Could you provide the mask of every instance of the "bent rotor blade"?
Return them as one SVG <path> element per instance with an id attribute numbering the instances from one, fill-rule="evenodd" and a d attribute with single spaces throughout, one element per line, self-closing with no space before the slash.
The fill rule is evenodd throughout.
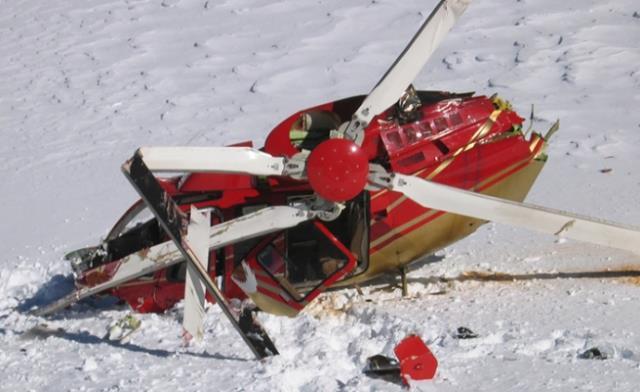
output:
<path id="1" fill-rule="evenodd" d="M 161 186 L 144 161 L 142 152 L 138 151 L 132 159 L 123 164 L 122 171 L 156 217 L 161 226 L 171 239 L 186 261 L 196 272 L 199 279 L 204 283 L 207 290 L 216 300 L 216 304 L 220 307 L 223 313 L 253 353 L 258 360 L 271 355 L 277 355 L 278 351 L 273 343 L 264 330 L 257 323 L 252 326 L 250 331 L 240 323 L 240 314 L 232 308 L 227 300 L 203 267 L 203 262 L 199 260 L 198 255 L 186 234 L 188 224 L 185 213 L 181 211 L 171 197 Z"/>
<path id="2" fill-rule="evenodd" d="M 348 130 L 366 126 L 374 116 L 379 114 L 394 104 L 405 90 L 415 79 L 420 71 L 458 19 L 468 6 L 471 0 L 441 0 L 404 50 L 377 84 L 354 114 L 354 118 L 349 125 Z"/>
<path id="3" fill-rule="evenodd" d="M 284 168 L 284 158 L 271 156 L 271 155 L 252 148 L 244 147 L 142 147 L 135 154 L 141 156 L 149 169 L 154 172 L 209 172 L 246 174 L 258 176 L 278 176 L 283 174 Z"/>
<path id="4" fill-rule="evenodd" d="M 390 189 L 402 193 L 417 203 L 429 208 L 467 216 L 479 219 L 512 225 L 544 232 L 568 238 L 626 250 L 640 254 L 640 228 L 629 226 L 524 203 L 520 203 L 480 194 L 436 183 L 412 176 L 398 174 L 394 174 L 391 183 Z"/>
<path id="5" fill-rule="evenodd" d="M 205 312 L 205 299 L 206 289 L 204 284 L 199 278 L 194 268 L 189 264 L 187 264 L 185 280 L 184 303 L 183 326 L 185 333 L 185 337 L 188 341 L 192 338 L 198 341 L 202 340 L 204 333 L 203 323 Z M 210 210 L 199 211 L 196 207 L 192 206 L 190 213 L 190 219 L 187 236 L 188 240 L 193 246 L 194 252 L 197 256 L 196 260 L 200 260 L 204 263 L 202 267 L 208 271 L 209 269 L 209 251 L 208 240 L 210 221 Z"/>
<path id="6" fill-rule="evenodd" d="M 168 241 L 135 253 L 121 259 L 117 270 L 110 280 L 92 287 L 87 287 L 77 290 L 54 302 L 42 308 L 38 308 L 30 313 L 35 316 L 45 316 L 63 309 L 81 300 L 121 285 L 137 278 L 185 261 L 183 257 L 172 241 Z M 265 208 L 229 221 L 213 226 L 209 228 L 209 250 L 213 250 L 244 240 L 262 236 L 274 232 L 292 227 L 313 218 L 309 211 L 302 208 L 286 206 L 276 206 Z"/>
<path id="7" fill-rule="evenodd" d="M 111 279 L 107 281 L 94 286 L 81 288 L 72 292 L 61 298 L 43 307 L 38 308 L 30 312 L 30 314 L 39 317 L 43 317 L 52 314 L 86 298 L 99 294 L 145 275 L 152 273 L 158 270 L 172 266 L 182 261 L 182 257 L 170 241 L 150 247 L 145 255 L 140 252 L 134 253 L 120 260 L 120 264 L 117 271 Z"/>

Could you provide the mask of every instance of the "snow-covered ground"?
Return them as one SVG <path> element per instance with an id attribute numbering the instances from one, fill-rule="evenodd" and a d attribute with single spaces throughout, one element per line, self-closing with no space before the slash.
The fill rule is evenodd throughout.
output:
<path id="1" fill-rule="evenodd" d="M 329 293 L 297 319 L 261 317 L 282 354 L 262 362 L 255 361 L 215 306 L 207 312 L 205 341 L 190 347 L 181 346 L 180 308 L 162 315 L 141 315 L 143 326 L 126 345 L 110 344 L 101 339 L 110 323 L 128 313 L 123 307 L 101 312 L 81 305 L 48 322 L 53 327 L 63 327 L 66 333 L 39 340 L 22 333 L 42 321 L 15 309 L 44 303 L 72 287 L 71 268 L 61 259 L 65 252 L 97 241 L 136 197 L 118 167 L 140 145 L 220 145 L 252 138 L 259 146 L 270 128 L 293 111 L 315 104 L 369 91 L 433 7 L 435 0 L 279 0 L 104 0 L 20 1 L 0 0 L 0 195 L 0 390 L 281 390 L 286 391 L 387 390 L 401 387 L 362 375 L 366 357 L 380 353 L 391 355 L 394 345 L 409 332 L 419 333 L 441 361 L 436 380 L 413 385 L 421 390 L 600 390 L 635 391 L 640 383 L 640 290 L 639 279 L 612 277 L 619 270 L 640 270 L 640 256 L 490 224 L 469 238 L 440 253 L 438 261 L 418 263 L 410 275 L 410 298 L 384 290 L 385 284 L 364 286 L 362 295 L 350 289 Z M 535 127 L 543 131 L 559 116 L 562 124 L 549 149 L 550 160 L 529 197 L 530 202 L 640 225 L 640 6 L 636 0 L 475 0 L 415 83 L 419 88 L 497 93 L 510 100 L 523 116 L 535 105 Z M 579 353 L 595 345 L 610 357 L 604 361 L 578 359 Z M 451 334 L 461 325 L 481 334 L 476 340 L 455 340 Z M 517 275 L 505 281 L 493 273 Z"/>

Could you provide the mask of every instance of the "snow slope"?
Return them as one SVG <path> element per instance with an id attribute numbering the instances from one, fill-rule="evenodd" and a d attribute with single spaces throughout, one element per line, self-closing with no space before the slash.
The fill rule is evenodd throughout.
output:
<path id="1" fill-rule="evenodd" d="M 140 145 L 219 145 L 251 139 L 260 145 L 269 129 L 292 112 L 311 105 L 369 91 L 433 7 L 435 1 L 352 0 L 280 1 L 240 0 L 66 0 L 54 2 L 0 0 L 0 189 L 3 205 L 0 218 L 0 390 L 303 390 L 307 391 L 400 389 L 396 385 L 364 377 L 361 372 L 368 355 L 391 354 L 395 344 L 409 332 L 421 334 L 441 362 L 436 381 L 415 384 L 421 390 L 635 390 L 640 383 L 640 290 L 637 279 L 614 277 L 610 270 L 640 270 L 640 256 L 574 242 L 558 242 L 548 236 L 490 224 L 476 234 L 413 268 L 408 299 L 382 282 L 363 287 L 363 295 L 349 289 L 329 293 L 297 319 L 262 317 L 282 355 L 257 363 L 214 306 L 207 313 L 205 341 L 190 347 L 181 347 L 180 308 L 163 315 L 142 315 L 143 326 L 126 345 L 109 344 L 101 339 L 108 324 L 128 313 L 123 307 L 102 312 L 80 305 L 48 323 L 67 332 L 43 340 L 22 334 L 40 321 L 18 310 L 46 302 L 72 287 L 71 270 L 62 259 L 64 252 L 96 242 L 136 197 L 118 167 Z M 535 103 L 535 127 L 544 131 L 559 116 L 562 126 L 549 148 L 550 159 L 528 201 L 632 224 L 640 224 L 640 113 L 640 7 L 636 1 L 552 0 L 475 0 L 415 83 L 419 88 L 501 94 L 525 116 Z M 595 345 L 610 356 L 606 361 L 580 360 L 577 354 Z M 464 325 L 481 334 L 477 340 L 455 340 L 451 332 Z"/>

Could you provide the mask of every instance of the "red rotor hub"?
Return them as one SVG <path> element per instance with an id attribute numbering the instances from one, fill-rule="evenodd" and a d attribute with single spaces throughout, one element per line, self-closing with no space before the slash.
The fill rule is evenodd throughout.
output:
<path id="1" fill-rule="evenodd" d="M 312 150 L 307 160 L 307 176 L 312 189 L 323 198 L 335 202 L 340 202 L 352 199 L 360 193 L 366 185 L 368 174 L 368 158 L 366 153 L 353 141 L 345 139 L 327 139 Z"/>

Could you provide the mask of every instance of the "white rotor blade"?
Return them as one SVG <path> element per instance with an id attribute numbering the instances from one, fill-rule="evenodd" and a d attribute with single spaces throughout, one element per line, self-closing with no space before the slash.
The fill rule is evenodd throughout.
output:
<path id="1" fill-rule="evenodd" d="M 271 206 L 242 216 L 227 222 L 211 227 L 209 243 L 209 247 L 218 247 L 247 239 L 256 237 L 292 227 L 314 218 L 314 214 L 305 208 L 301 208 L 293 206 Z"/>
<path id="2" fill-rule="evenodd" d="M 282 175 L 284 168 L 284 158 L 276 157 L 249 147 L 143 147 L 138 150 L 137 154 L 141 155 L 148 168 L 154 172 L 210 172 L 248 174 L 259 176 Z"/>
<path id="3" fill-rule="evenodd" d="M 33 314 L 37 316 L 44 316 L 55 312 L 83 299 L 124 284 L 142 276 L 184 261 L 183 257 L 172 241 L 167 241 L 149 248 L 145 251 L 141 251 L 130 254 L 122 259 L 118 269 L 110 280 L 95 286 L 79 289 L 56 301 L 44 307 L 36 309 Z M 285 206 L 274 206 L 265 208 L 229 221 L 208 228 L 208 243 L 209 249 L 216 249 L 240 241 L 260 236 L 295 226 L 314 217 L 313 213 L 304 208 Z"/>
<path id="4" fill-rule="evenodd" d="M 185 284 L 183 327 L 188 335 L 187 341 L 192 337 L 197 341 L 201 340 L 204 334 L 203 323 L 205 312 L 205 301 L 206 289 L 204 284 L 199 277 L 196 270 L 191 264 L 187 263 L 186 269 Z M 200 260 L 205 271 L 208 271 L 209 259 L 209 243 L 210 210 L 206 210 L 200 211 L 192 205 L 190 215 L 190 221 L 187 234 L 187 239 L 197 257 L 196 260 Z"/>
<path id="5" fill-rule="evenodd" d="M 402 193 L 417 203 L 429 208 L 467 216 L 479 219 L 512 225 L 544 232 L 578 240 L 631 251 L 640 255 L 640 228 L 615 223 L 533 205 L 515 202 L 476 193 L 428 181 L 417 177 L 398 174 L 393 174 L 391 189 Z"/>
<path id="6" fill-rule="evenodd" d="M 366 126 L 374 116 L 385 110 L 395 103 L 406 89 L 415 79 L 421 70 L 460 16 L 467 8 L 471 0 L 441 0 L 401 54 L 370 93 L 355 113 L 356 120 Z"/>

